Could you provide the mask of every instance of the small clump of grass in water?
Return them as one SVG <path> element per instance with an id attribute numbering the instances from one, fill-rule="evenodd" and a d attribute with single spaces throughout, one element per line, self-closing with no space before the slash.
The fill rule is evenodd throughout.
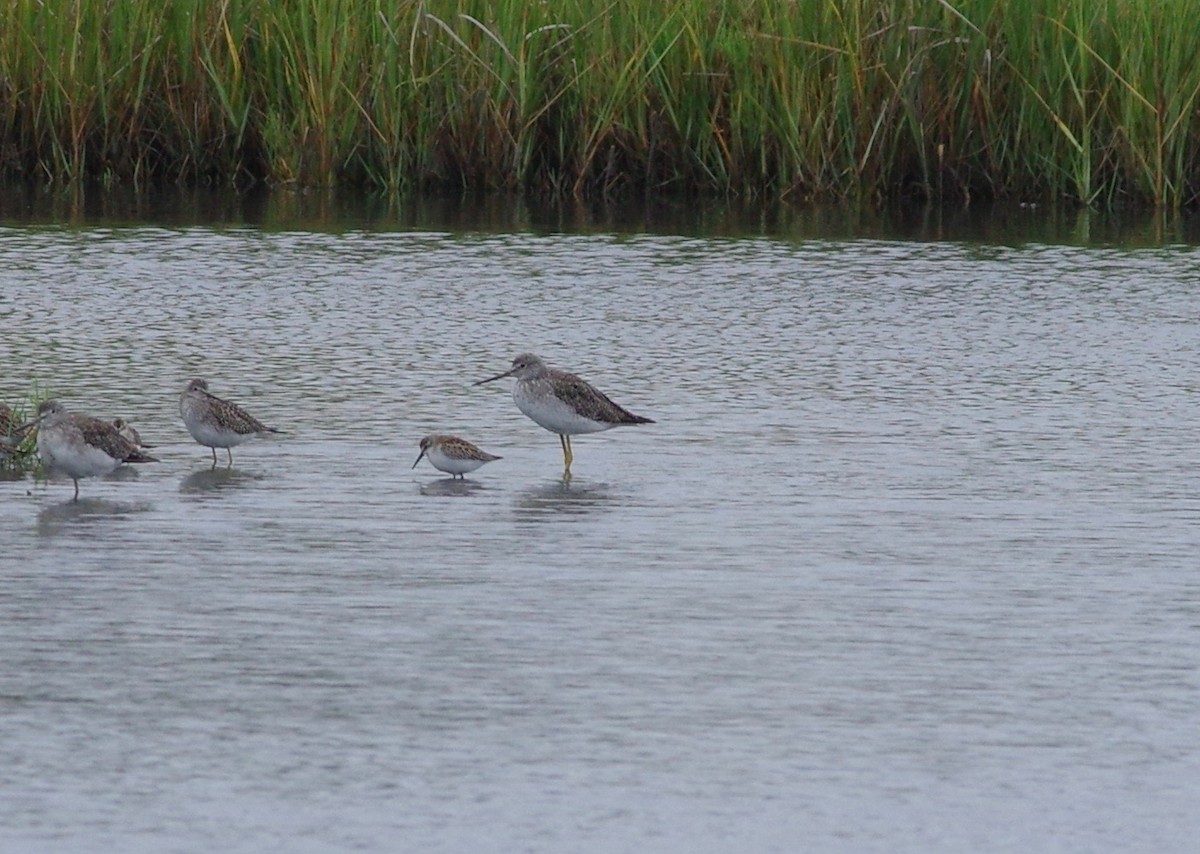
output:
<path id="1" fill-rule="evenodd" d="M 21 474 L 34 471 L 40 467 L 40 461 L 37 455 L 37 427 L 31 427 L 22 431 L 18 429 L 32 420 L 40 403 L 50 398 L 50 394 L 35 385 L 28 396 L 21 400 L 6 404 L 7 412 L 0 412 L 0 425 L 0 471 L 9 474 Z"/>

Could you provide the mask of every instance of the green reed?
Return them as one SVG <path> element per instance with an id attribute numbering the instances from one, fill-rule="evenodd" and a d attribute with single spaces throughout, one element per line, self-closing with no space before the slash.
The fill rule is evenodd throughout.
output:
<path id="1" fill-rule="evenodd" d="M 879 200 L 898 196 L 1062 198 L 1101 204 L 1144 203 L 1174 207 L 1195 203 L 1200 180 L 1200 45 L 1191 33 L 1200 0 L 675 0 L 218 0 L 151 3 L 146 0 L 0 0 L 0 173 L 54 182 L 205 183 L 240 185 L 258 181 L 328 186 L 495 188 L 582 195 L 616 192 L 710 192 Z"/>
<path id="2" fill-rule="evenodd" d="M 13 471 L 27 471 L 36 468 L 39 464 L 36 445 L 36 428 L 18 432 L 17 428 L 30 422 L 35 415 L 38 406 L 51 396 L 35 382 L 26 398 L 15 401 L 0 401 L 8 407 L 0 425 L 0 470 Z"/>

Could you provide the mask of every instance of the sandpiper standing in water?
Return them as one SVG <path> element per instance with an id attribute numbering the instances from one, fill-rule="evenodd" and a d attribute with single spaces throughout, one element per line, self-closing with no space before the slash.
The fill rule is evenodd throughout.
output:
<path id="1" fill-rule="evenodd" d="M 414 470 L 421 460 L 427 457 L 432 465 L 439 470 L 463 479 L 464 474 L 476 470 L 486 463 L 500 459 L 501 457 L 485 452 L 472 443 L 456 436 L 437 434 L 430 434 L 420 441 L 420 454 L 412 466 Z"/>
<path id="2" fill-rule="evenodd" d="M 601 392 L 576 375 L 549 367 L 539 356 L 527 353 L 514 357 L 511 370 L 474 383 L 478 385 L 511 376 L 517 379 L 512 394 L 517 407 L 534 422 L 559 436 L 564 456 L 565 476 L 569 478 L 572 460 L 571 436 L 602 431 L 621 425 L 656 423 L 651 419 L 636 415 L 618 405 Z"/>
<path id="3" fill-rule="evenodd" d="M 69 413 L 57 400 L 46 400 L 39 405 L 36 418 L 30 424 L 38 424 L 37 446 L 39 455 L 48 470 L 61 472 L 72 478 L 75 488 L 73 500 L 78 500 L 79 480 L 86 477 L 108 474 L 124 463 L 159 462 L 156 458 L 143 453 L 131 442 L 122 436 L 112 424 L 102 419 L 76 413 Z"/>
<path id="4" fill-rule="evenodd" d="M 217 462 L 216 448 L 226 448 L 230 467 L 233 465 L 231 448 L 249 439 L 283 431 L 266 426 L 235 404 L 208 393 L 208 383 L 203 379 L 198 378 L 190 381 L 180 398 L 180 412 L 185 425 L 191 435 L 198 443 L 211 448 L 214 468 Z"/>

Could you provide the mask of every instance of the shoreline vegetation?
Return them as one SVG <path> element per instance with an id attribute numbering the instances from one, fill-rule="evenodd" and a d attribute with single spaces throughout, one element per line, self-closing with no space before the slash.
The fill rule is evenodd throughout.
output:
<path id="1" fill-rule="evenodd" d="M 37 456 L 36 437 L 36 428 L 21 430 L 22 426 L 28 423 L 40 404 L 48 396 L 36 389 L 26 398 L 13 404 L 0 400 L 0 474 L 9 473 L 21 473 L 37 469 L 41 464 Z"/>
<path id="2" fill-rule="evenodd" d="M 1062 201 L 1101 206 L 1195 207 L 1200 194 L 1200 0 L 613 0 L 175 0 L 0 0 L 0 180 L 64 185 L 353 187 L 397 192 L 458 189 L 583 198 L 636 194 L 711 194 L 875 204 L 907 198 L 966 203 L 979 199 Z"/>

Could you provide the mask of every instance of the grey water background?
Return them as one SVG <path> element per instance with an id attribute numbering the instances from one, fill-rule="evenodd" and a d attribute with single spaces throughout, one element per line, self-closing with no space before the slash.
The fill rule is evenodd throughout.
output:
<path id="1" fill-rule="evenodd" d="M 1200 830 L 1200 504 L 1199 251 L 1189 228 L 1124 231 L 1030 209 L 958 221 L 678 212 L 666 217 L 557 215 L 487 205 L 379 210 L 313 201 L 279 211 L 232 206 L 29 212 L 10 206 L 0 222 L 0 400 L 22 400 L 35 385 L 80 411 L 132 420 L 163 461 L 83 483 L 77 505 L 68 480 L 11 475 L 0 481 L 0 846 L 5 852 L 160 851 L 1190 851 Z M 526 349 L 578 373 L 654 424 L 575 439 L 574 480 L 562 482 L 559 442 L 515 410 L 506 382 L 472 388 Z M 189 439 L 178 416 L 177 394 L 193 375 L 288 434 L 237 448 L 229 470 Z M 455 484 L 416 458 L 420 436 L 453 431 L 504 457 Z"/>

